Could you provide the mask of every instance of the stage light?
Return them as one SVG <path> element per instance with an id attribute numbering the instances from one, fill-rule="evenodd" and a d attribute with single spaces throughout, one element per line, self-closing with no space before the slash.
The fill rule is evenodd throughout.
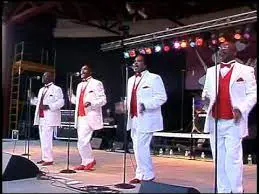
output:
<path id="1" fill-rule="evenodd" d="M 152 49 L 148 47 L 146 48 L 145 49 L 146 54 L 152 54 Z"/>
<path id="2" fill-rule="evenodd" d="M 174 47 L 175 49 L 179 49 L 180 48 L 180 44 L 179 41 L 175 41 L 174 43 Z"/>
<path id="3" fill-rule="evenodd" d="M 124 52 L 124 58 L 129 58 L 130 56 L 128 52 Z"/>
<path id="4" fill-rule="evenodd" d="M 191 40 L 189 41 L 189 45 L 193 48 L 196 46 L 195 41 Z"/>
<path id="5" fill-rule="evenodd" d="M 223 33 L 220 33 L 219 36 L 218 41 L 221 43 L 225 42 L 226 40 Z"/>
<path id="6" fill-rule="evenodd" d="M 161 47 L 160 45 L 156 45 L 155 48 L 155 52 L 160 52 L 162 48 Z"/>
<path id="7" fill-rule="evenodd" d="M 216 34 L 212 34 L 211 37 L 211 42 L 214 46 L 215 45 L 218 43 Z"/>
<path id="8" fill-rule="evenodd" d="M 250 33 L 251 29 L 248 27 L 246 27 L 244 32 L 243 37 L 246 39 L 250 39 Z"/>
<path id="9" fill-rule="evenodd" d="M 136 53 L 134 49 L 129 51 L 129 56 L 131 57 L 135 57 L 136 55 Z"/>
<path id="10" fill-rule="evenodd" d="M 234 37 L 236 40 L 240 40 L 241 38 L 241 29 L 240 31 L 239 29 L 235 31 Z"/>
<path id="11" fill-rule="evenodd" d="M 195 42 L 197 46 L 202 46 L 203 44 L 203 39 L 199 37 L 197 37 Z"/>
<path id="12" fill-rule="evenodd" d="M 214 39 L 210 42 L 214 45 L 215 45 L 219 42 L 215 39 Z"/>
<path id="13" fill-rule="evenodd" d="M 140 54 L 146 54 L 146 52 L 144 48 L 140 48 L 139 51 Z"/>
<path id="14" fill-rule="evenodd" d="M 163 48 L 164 51 L 166 52 L 170 51 L 170 47 L 167 45 L 166 44 Z"/>
<path id="15" fill-rule="evenodd" d="M 186 40 L 182 40 L 180 45 L 182 49 L 183 48 L 186 48 L 187 46 L 187 41 Z"/>

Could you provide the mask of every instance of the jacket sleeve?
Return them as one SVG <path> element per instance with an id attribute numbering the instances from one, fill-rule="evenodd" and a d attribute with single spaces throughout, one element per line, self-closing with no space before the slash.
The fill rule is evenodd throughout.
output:
<path id="1" fill-rule="evenodd" d="M 94 108 L 99 107 L 101 107 L 105 105 L 107 101 L 106 102 L 106 97 L 104 88 L 102 82 L 98 82 L 98 83 L 94 91 L 95 93 L 95 98 L 90 102 L 92 107 Z"/>
<path id="2" fill-rule="evenodd" d="M 56 101 L 50 104 L 49 103 L 49 107 L 51 111 L 55 111 L 62 108 L 64 105 L 64 98 L 62 90 L 60 87 L 57 87 L 57 88 L 54 94 L 55 96 Z"/>
<path id="3" fill-rule="evenodd" d="M 148 99 L 147 100 L 146 98 L 144 102 L 140 102 L 144 104 L 146 110 L 156 109 L 160 107 L 166 102 L 167 98 L 167 97 L 164 85 L 162 80 L 160 76 L 156 76 L 153 81 L 152 88 L 153 86 L 152 97 Z"/>
<path id="4" fill-rule="evenodd" d="M 239 105 L 237 105 L 237 107 L 241 112 L 242 113 L 247 112 L 245 113 L 249 113 L 255 104 L 256 104 L 257 100 L 257 85 L 255 77 L 254 70 L 253 68 L 249 68 L 249 71 L 246 77 L 245 84 L 246 95 L 246 99 Z"/>

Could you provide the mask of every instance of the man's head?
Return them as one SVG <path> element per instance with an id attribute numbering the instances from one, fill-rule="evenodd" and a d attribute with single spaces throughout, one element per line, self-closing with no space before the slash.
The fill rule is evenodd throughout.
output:
<path id="1" fill-rule="evenodd" d="M 220 48 L 219 51 L 218 56 L 219 54 L 219 62 L 224 62 L 226 63 L 230 61 L 235 59 L 236 57 L 236 53 L 237 53 L 235 44 L 232 42 L 225 42 L 221 44 L 219 48 Z"/>
<path id="2" fill-rule="evenodd" d="M 87 64 L 83 65 L 80 72 L 81 76 L 81 79 L 85 79 L 92 75 L 92 67 L 91 69 L 90 65 L 85 65 Z"/>
<path id="3" fill-rule="evenodd" d="M 50 82 L 54 82 L 54 74 L 50 72 L 45 72 L 42 77 L 42 83 L 45 84 L 49 84 Z"/>
<path id="4" fill-rule="evenodd" d="M 140 54 L 136 56 L 135 61 L 133 65 L 133 68 L 134 72 L 141 72 L 147 69 L 147 65 L 145 63 L 145 59 L 144 55 L 143 55 Z"/>

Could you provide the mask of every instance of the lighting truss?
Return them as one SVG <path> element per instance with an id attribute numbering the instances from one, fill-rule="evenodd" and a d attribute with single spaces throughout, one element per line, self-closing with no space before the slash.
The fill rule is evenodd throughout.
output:
<path id="1" fill-rule="evenodd" d="M 105 43 L 101 44 L 101 49 L 102 51 L 106 51 L 118 49 L 123 47 L 123 45 L 127 48 L 141 44 L 153 42 L 178 37 L 182 35 L 188 35 L 217 29 L 226 28 L 239 25 L 244 24 L 252 23 L 257 21 L 257 11 L 249 11 L 251 12 L 247 12 L 235 15 L 224 17 L 221 18 L 193 24 L 165 30 L 138 36 L 108 43 Z"/>

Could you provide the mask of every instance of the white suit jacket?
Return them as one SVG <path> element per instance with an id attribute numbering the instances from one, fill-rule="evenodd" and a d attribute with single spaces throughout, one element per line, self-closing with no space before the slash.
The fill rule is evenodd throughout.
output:
<path id="1" fill-rule="evenodd" d="M 137 91 L 137 104 L 138 108 L 137 109 L 138 113 L 137 122 L 138 130 L 146 133 L 151 132 L 159 131 L 163 130 L 163 120 L 161 110 L 161 106 L 167 101 L 167 97 L 163 82 L 160 76 L 156 74 L 146 71 L 138 86 Z M 130 114 L 130 104 L 132 92 L 133 87 L 135 79 L 135 75 L 130 77 L 128 81 L 127 98 L 128 122 L 127 120 L 127 130 L 130 130 L 132 126 L 132 120 Z M 139 112 L 139 106 L 140 102 L 144 104 L 146 110 L 141 115 Z"/>
<path id="2" fill-rule="evenodd" d="M 238 125 L 239 125 L 240 131 L 236 132 L 239 133 L 240 137 L 244 137 L 248 135 L 248 117 L 249 113 L 255 104 L 257 100 L 257 86 L 254 73 L 254 69 L 252 67 L 235 62 L 232 73 L 230 81 L 230 85 L 229 89 L 232 106 L 237 108 L 242 112 L 242 117 Z M 204 88 L 202 94 L 202 98 L 206 97 L 210 100 L 207 112 L 207 116 L 205 121 L 204 132 L 210 132 L 210 128 L 211 130 L 215 124 L 211 115 L 211 110 L 216 98 L 215 83 L 215 66 L 214 66 L 207 69 L 206 78 Z M 219 80 L 220 66 L 221 65 L 217 65 L 217 80 Z M 242 81 L 236 81 L 238 80 L 244 80 Z M 218 91 L 218 86 L 217 89 Z"/>
<path id="3" fill-rule="evenodd" d="M 87 114 L 85 118 L 92 129 L 95 130 L 102 129 L 103 127 L 103 121 L 102 108 L 106 103 L 106 97 L 104 89 L 102 82 L 93 78 L 90 78 L 88 82 L 89 82 L 87 86 L 85 91 L 83 101 L 85 105 L 86 101 L 91 103 L 91 106 L 90 106 L 84 109 L 87 113 Z M 79 127 L 78 126 L 78 117 L 79 99 L 82 87 L 84 84 L 84 82 L 80 82 L 77 87 L 76 96 L 72 95 L 71 102 L 75 104 L 76 105 L 75 112 L 75 128 Z"/>
<path id="4" fill-rule="evenodd" d="M 44 117 L 47 125 L 50 126 L 60 126 L 61 124 L 61 114 L 60 110 L 64 105 L 64 101 L 62 89 L 54 84 L 51 84 L 48 89 L 44 97 L 43 101 L 43 105 L 48 105 L 50 109 L 48 110 L 44 110 Z M 39 119 L 39 110 L 40 100 L 43 92 L 45 88 L 43 87 L 39 90 L 38 97 L 31 100 L 31 104 L 37 105 L 36 106 L 35 114 L 34 119 L 34 125 L 38 125 L 40 124 Z"/>

